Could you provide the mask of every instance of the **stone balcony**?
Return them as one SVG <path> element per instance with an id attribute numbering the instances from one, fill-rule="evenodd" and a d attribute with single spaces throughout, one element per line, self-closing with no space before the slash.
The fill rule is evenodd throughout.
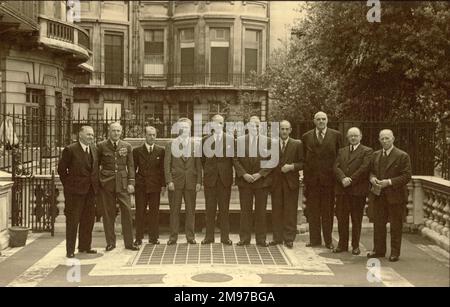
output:
<path id="1" fill-rule="evenodd" d="M 39 43 L 43 44 L 47 48 L 51 49 L 53 51 L 61 53 L 66 53 L 75 63 L 80 64 L 89 60 L 91 53 L 88 33 L 81 28 L 71 23 L 64 22 L 60 20 L 54 19 L 46 16 L 40 15 L 39 20 L 40 29 L 39 34 Z"/>

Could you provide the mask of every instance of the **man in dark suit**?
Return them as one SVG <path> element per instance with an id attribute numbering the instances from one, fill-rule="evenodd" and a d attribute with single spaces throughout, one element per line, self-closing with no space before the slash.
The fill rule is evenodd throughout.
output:
<path id="1" fill-rule="evenodd" d="M 233 183 L 233 167 L 234 139 L 232 135 L 227 134 L 223 132 L 224 118 L 218 114 L 213 116 L 211 124 L 213 125 L 214 132 L 210 135 L 204 137 L 202 141 L 203 147 L 203 156 L 202 160 L 203 168 L 203 177 L 206 206 L 206 234 L 202 244 L 209 244 L 214 242 L 214 232 L 217 207 L 219 208 L 219 220 L 221 232 L 221 243 L 231 246 L 232 242 L 229 238 L 229 233 L 230 229 L 229 222 L 229 208 L 231 192 L 231 187 Z"/>
<path id="2" fill-rule="evenodd" d="M 349 231 L 349 215 L 351 215 L 352 225 L 352 255 L 360 255 L 359 243 L 364 209 L 369 188 L 369 166 L 373 150 L 361 144 L 362 134 L 359 128 L 353 127 L 347 131 L 347 138 L 350 144 L 340 149 L 334 166 L 334 170 L 337 181 L 335 190 L 336 194 L 336 210 L 338 222 L 339 240 L 338 247 L 332 252 L 337 253 L 348 251 Z"/>
<path id="3" fill-rule="evenodd" d="M 64 188 L 66 224 L 66 254 L 68 258 L 74 258 L 74 253 L 78 228 L 79 226 L 79 236 L 78 251 L 92 254 L 98 253 L 96 250 L 91 249 L 92 233 L 95 220 L 95 196 L 98 191 L 98 161 L 96 148 L 93 144 L 94 138 L 94 132 L 92 127 L 88 126 L 84 126 L 80 128 L 79 137 L 79 141 L 64 148 L 58 167 L 58 173 Z"/>
<path id="4" fill-rule="evenodd" d="M 273 179 L 271 192 L 272 206 L 273 241 L 268 245 L 275 245 L 284 243 L 288 248 L 292 248 L 296 236 L 297 228 L 297 216 L 299 189 L 299 172 L 303 167 L 303 150 L 301 141 L 289 137 L 292 130 L 290 122 L 286 120 L 280 121 L 280 138 L 277 145 L 280 151 L 280 157 L 278 165 L 273 171 L 272 175 Z"/>
<path id="5" fill-rule="evenodd" d="M 266 151 L 272 144 L 268 138 L 260 133 L 260 119 L 256 116 L 252 116 L 248 124 L 248 134 L 238 137 L 236 141 L 237 153 L 234 159 L 234 165 L 236 173 L 236 183 L 239 189 L 239 195 L 241 208 L 240 223 L 240 241 L 236 244 L 239 246 L 249 245 L 251 240 L 251 232 L 253 223 L 252 219 L 253 211 L 253 199 L 255 199 L 255 230 L 256 244 L 263 247 L 267 247 L 266 234 L 266 211 L 268 194 L 272 183 L 272 178 L 270 174 L 273 168 L 264 167 L 264 161 L 266 158 L 262 151 Z"/>
<path id="6" fill-rule="evenodd" d="M 382 149 L 375 152 L 372 158 L 370 168 L 370 183 L 372 184 L 371 191 L 373 198 L 374 228 L 374 250 L 367 254 L 368 258 L 373 258 L 384 257 L 386 252 L 386 235 L 387 237 L 386 225 L 389 220 L 390 223 L 391 245 L 391 254 L 388 261 L 395 262 L 399 260 L 401 245 L 403 220 L 406 213 L 406 205 L 408 201 L 408 196 L 407 183 L 412 179 L 410 158 L 408 154 L 394 146 L 394 136 L 391 130 L 386 129 L 381 131 L 379 136 Z"/>
<path id="7" fill-rule="evenodd" d="M 116 205 L 119 204 L 123 237 L 125 248 L 134 251 L 139 249 L 133 243 L 133 236 L 130 193 L 134 193 L 135 172 L 131 144 L 119 139 L 122 133 L 122 126 L 117 122 L 109 124 L 109 139 L 98 143 L 98 151 L 100 171 L 100 195 L 103 207 L 103 222 L 107 246 L 105 251 L 112 251 L 116 246 L 115 225 L 116 213 Z"/>
<path id="8" fill-rule="evenodd" d="M 316 128 L 305 133 L 302 138 L 305 162 L 304 167 L 304 176 L 306 203 L 306 213 L 309 225 L 310 242 L 306 246 L 310 247 L 320 246 L 322 242 L 321 233 L 321 228 L 325 245 L 329 249 L 334 249 L 332 242 L 332 235 L 335 198 L 334 191 L 335 179 L 333 168 L 339 148 L 342 148 L 342 137 L 340 132 L 327 127 L 328 120 L 327 115 L 323 112 L 317 112 L 314 117 L 314 123 Z"/>
<path id="9" fill-rule="evenodd" d="M 165 153 L 164 148 L 155 144 L 157 133 L 156 128 L 149 126 L 145 128 L 145 143 L 141 146 L 134 148 L 133 153 L 134 166 L 136 171 L 135 197 L 136 207 L 136 238 L 135 245 L 141 245 L 143 237 L 145 220 L 147 216 L 147 207 L 149 207 L 149 243 L 155 244 L 159 244 L 159 232 L 158 228 L 159 218 L 160 195 L 165 193 L 164 157 Z"/>
<path id="10" fill-rule="evenodd" d="M 170 208 L 170 237 L 167 243 L 169 245 L 177 243 L 180 219 L 179 217 L 183 198 L 184 199 L 185 207 L 185 233 L 188 244 L 196 244 L 195 237 L 195 217 L 196 195 L 201 188 L 202 176 L 201 153 L 201 141 L 197 143 L 191 137 L 191 120 L 187 118 L 180 118 L 176 124 L 176 130 L 180 132 L 179 136 L 167 145 L 165 152 L 165 178 L 169 192 Z"/>

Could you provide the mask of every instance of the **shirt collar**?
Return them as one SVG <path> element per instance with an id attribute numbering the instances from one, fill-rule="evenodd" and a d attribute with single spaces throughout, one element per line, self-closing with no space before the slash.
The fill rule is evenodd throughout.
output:
<path id="1" fill-rule="evenodd" d="M 327 127 L 326 127 L 322 130 L 323 136 L 325 136 L 327 129 Z M 316 128 L 316 134 L 318 137 L 320 130 Z"/>
<path id="2" fill-rule="evenodd" d="M 287 136 L 286 140 L 284 140 L 280 138 L 281 146 L 283 143 L 284 142 L 285 142 L 286 146 L 290 138 L 288 137 Z"/>
<path id="3" fill-rule="evenodd" d="M 112 143 L 113 147 L 115 142 L 117 146 L 119 145 L 119 141 L 121 140 L 118 140 L 114 142 L 114 141 L 110 139 L 111 145 Z"/>
<path id="4" fill-rule="evenodd" d="M 150 149 L 153 150 L 154 146 L 154 144 L 150 145 L 145 142 L 144 144 L 145 144 L 147 151 L 150 151 Z"/>
<path id="5" fill-rule="evenodd" d="M 383 148 L 383 152 L 386 152 L 386 155 L 389 156 L 394 147 L 393 144 L 388 150 L 384 150 Z"/>
<path id="6" fill-rule="evenodd" d="M 358 144 L 354 145 L 350 145 L 350 151 L 352 146 L 353 146 L 353 150 L 356 150 L 360 144 L 359 142 Z"/>
<path id="7" fill-rule="evenodd" d="M 84 144 L 80 142 L 79 142 L 84 152 L 87 150 L 85 149 L 90 147 L 89 146 Z M 89 148 L 88 151 L 89 153 Z"/>

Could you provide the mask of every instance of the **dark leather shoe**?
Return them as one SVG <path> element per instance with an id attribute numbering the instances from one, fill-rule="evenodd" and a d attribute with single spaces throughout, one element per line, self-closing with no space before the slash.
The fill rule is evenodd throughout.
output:
<path id="1" fill-rule="evenodd" d="M 306 247 L 317 247 L 321 246 L 321 244 L 309 243 L 308 244 L 307 242 Z"/>
<path id="2" fill-rule="evenodd" d="M 177 241 L 171 239 L 167 241 L 167 245 L 173 245 L 177 243 Z"/>
<path id="3" fill-rule="evenodd" d="M 242 241 L 240 241 L 235 245 L 239 246 L 243 246 L 250 245 L 250 242 Z"/>
<path id="4" fill-rule="evenodd" d="M 192 239 L 191 240 L 187 240 L 187 243 L 190 244 L 197 244 L 196 240 Z"/>
<path id="5" fill-rule="evenodd" d="M 75 256 L 75 254 L 73 253 L 67 253 L 66 256 L 68 258 L 74 258 Z"/>
<path id="6" fill-rule="evenodd" d="M 326 244 L 325 247 L 328 249 L 333 250 L 334 248 L 334 246 L 331 242 L 330 244 Z"/>
<path id="7" fill-rule="evenodd" d="M 370 252 L 367 254 L 367 258 L 381 258 L 385 256 L 385 255 L 377 253 L 372 251 L 373 252 Z"/>
<path id="8" fill-rule="evenodd" d="M 352 250 L 352 254 L 355 255 L 359 255 L 361 252 L 359 248 L 355 248 L 353 249 Z"/>
<path id="9" fill-rule="evenodd" d="M 285 246 L 289 248 L 293 248 L 293 242 L 291 241 L 287 241 L 286 243 L 285 241 Z"/>
<path id="10" fill-rule="evenodd" d="M 229 239 L 227 240 L 225 240 L 221 241 L 222 244 L 227 245 L 231 245 L 234 243 Z"/>
<path id="11" fill-rule="evenodd" d="M 257 242 L 256 245 L 262 247 L 267 247 L 270 245 L 265 241 L 261 241 L 263 242 Z"/>
<path id="12" fill-rule="evenodd" d="M 136 239 L 134 243 L 134 245 L 138 246 L 142 245 L 142 240 L 140 239 Z"/>
<path id="13" fill-rule="evenodd" d="M 202 245 L 211 244 L 215 242 L 213 240 L 209 240 L 205 239 L 201 241 L 201 242 Z"/>
<path id="14" fill-rule="evenodd" d="M 389 259 L 390 262 L 395 262 L 399 261 L 399 257 L 397 256 L 390 256 Z"/>
<path id="15" fill-rule="evenodd" d="M 105 249 L 107 252 L 111 251 L 116 247 L 113 245 L 107 245 Z"/>
<path id="16" fill-rule="evenodd" d="M 79 250 L 80 253 L 95 254 L 97 254 L 97 250 L 91 249 L 87 250 Z"/>
<path id="17" fill-rule="evenodd" d="M 338 246 L 338 247 L 333 250 L 333 253 L 338 253 L 347 252 L 348 250 L 349 249 L 342 248 Z"/>
<path id="18" fill-rule="evenodd" d="M 278 245 L 283 243 L 279 241 L 271 241 L 270 243 L 269 241 L 269 246 L 273 246 Z"/>
<path id="19" fill-rule="evenodd" d="M 159 245 L 160 243 L 161 242 L 157 239 L 155 240 L 149 240 L 149 243 L 155 245 Z"/>
<path id="20" fill-rule="evenodd" d="M 138 251 L 139 249 L 139 247 L 132 245 L 134 246 L 126 247 L 125 248 L 125 249 L 134 251 Z"/>

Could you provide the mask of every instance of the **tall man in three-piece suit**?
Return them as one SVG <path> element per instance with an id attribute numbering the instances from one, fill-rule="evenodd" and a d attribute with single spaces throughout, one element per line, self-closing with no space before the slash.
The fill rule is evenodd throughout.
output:
<path id="1" fill-rule="evenodd" d="M 297 215 L 299 191 L 299 172 L 303 167 L 303 150 L 301 141 L 289 137 L 292 130 L 290 122 L 284 120 L 280 122 L 280 137 L 279 141 L 280 157 L 278 165 L 273 171 L 272 175 L 273 179 L 271 192 L 272 206 L 273 241 L 268 244 L 275 245 L 284 243 L 288 248 L 292 248 L 297 232 Z"/>
<path id="2" fill-rule="evenodd" d="M 321 233 L 322 232 L 325 245 L 328 249 L 333 249 L 332 237 L 335 197 L 334 193 L 335 177 L 333 170 L 338 151 L 342 146 L 342 137 L 340 132 L 327 127 L 328 120 L 327 115 L 323 112 L 317 112 L 314 117 L 314 123 L 316 128 L 305 133 L 302 137 L 305 163 L 304 166 L 304 176 L 306 203 L 306 213 L 309 226 L 310 241 L 306 246 L 320 246 L 322 242 Z"/>
<path id="3" fill-rule="evenodd" d="M 115 225 L 116 213 L 116 205 L 119 204 L 121 219 L 122 231 L 125 248 L 131 250 L 139 250 L 133 243 L 133 236 L 130 193 L 134 193 L 135 172 L 131 144 L 119 139 L 122 133 L 122 126 L 116 122 L 109 125 L 109 139 L 97 144 L 100 170 L 100 195 L 103 208 L 103 222 L 107 246 L 105 251 L 112 251 L 116 246 Z"/>
<path id="4" fill-rule="evenodd" d="M 136 238 L 135 245 L 141 245 L 144 234 L 144 227 L 147 216 L 147 206 L 149 209 L 148 215 L 149 239 L 149 243 L 155 244 L 159 244 L 159 217 L 160 195 L 165 193 L 164 157 L 165 153 L 164 147 L 159 146 L 155 143 L 157 132 L 154 127 L 149 126 L 145 128 L 145 141 L 143 145 L 133 149 L 133 155 L 134 165 L 136 172 L 135 197 L 136 207 L 136 214 L 135 218 L 136 224 Z"/>
<path id="5" fill-rule="evenodd" d="M 229 209 L 231 193 L 231 187 L 233 183 L 233 166 L 234 140 L 233 136 L 223 132 L 224 118 L 218 114 L 212 117 L 213 130 L 212 134 L 204 137 L 202 141 L 203 147 L 203 156 L 202 160 L 203 168 L 203 177 L 206 208 L 206 234 L 202 244 L 209 244 L 215 242 L 214 233 L 217 207 L 219 210 L 219 221 L 221 233 L 221 243 L 228 245 L 233 244 L 229 237 L 230 228 L 229 221 Z"/>
<path id="6" fill-rule="evenodd" d="M 91 254 L 97 253 L 96 250 L 91 249 L 92 235 L 93 228 L 95 221 L 95 198 L 98 191 L 98 165 L 97 150 L 93 144 L 94 134 L 92 127 L 88 126 L 84 126 L 80 128 L 79 137 L 79 141 L 64 148 L 58 167 L 58 173 L 64 188 L 66 224 L 66 254 L 68 258 L 74 258 L 75 247 L 77 234 L 79 227 L 79 237 L 78 248 L 79 252 L 83 252 Z"/>
<path id="7" fill-rule="evenodd" d="M 167 144 L 165 151 L 165 178 L 169 192 L 170 210 L 170 237 L 167 243 L 169 245 L 177 243 L 180 219 L 179 217 L 181 209 L 182 199 L 184 199 L 185 207 L 185 233 L 188 244 L 196 244 L 195 237 L 195 217 L 196 195 L 201 188 L 202 176 L 201 153 L 199 151 L 198 158 L 196 153 L 200 150 L 201 142 L 198 145 L 191 137 L 191 120 L 187 118 L 180 118 L 177 123 L 177 128 L 180 132 L 179 136 Z"/>
<path id="8" fill-rule="evenodd" d="M 391 253 L 388 261 L 395 262 L 399 260 L 401 245 L 403 220 L 406 214 L 406 205 L 408 201 L 408 194 L 407 185 L 412 176 L 410 158 L 408 154 L 394 146 L 394 136 L 391 130 L 386 129 L 381 131 L 379 135 L 382 148 L 374 153 L 371 161 L 370 170 L 370 182 L 372 185 L 371 190 L 373 201 L 374 229 L 374 250 L 367 254 L 368 258 L 373 258 L 384 257 L 386 253 L 386 238 L 387 234 L 386 227 L 387 222 L 390 222 L 391 246 Z"/>
<path id="9" fill-rule="evenodd" d="M 251 232 L 253 224 L 252 218 L 253 212 L 253 199 L 255 199 L 255 207 L 254 211 L 255 215 L 255 230 L 256 244 L 263 247 L 267 247 L 268 245 L 266 238 L 267 231 L 266 226 L 266 211 L 268 194 L 272 183 L 272 175 L 271 177 L 272 168 L 264 168 L 261 163 L 266 158 L 261 155 L 260 148 L 260 142 L 272 146 L 270 141 L 266 136 L 259 134 L 260 126 L 260 119 L 256 116 L 251 116 L 248 126 L 249 134 L 237 137 L 236 144 L 238 153 L 234 159 L 234 165 L 236 173 L 236 183 L 239 189 L 239 195 L 241 208 L 240 223 L 240 241 L 236 244 L 239 246 L 249 245 L 251 240 Z M 245 152 L 242 157 L 239 151 L 240 148 L 244 148 Z"/>
<path id="10" fill-rule="evenodd" d="M 340 149 L 334 167 L 334 171 L 337 179 L 335 191 L 336 193 L 336 213 L 338 221 L 339 241 L 338 246 L 333 252 L 338 253 L 348 251 L 349 235 L 349 215 L 351 216 L 352 226 L 352 255 L 360 255 L 359 245 L 363 214 L 367 196 L 369 189 L 369 167 L 373 150 L 361 144 L 362 134 L 359 128 L 353 127 L 347 131 L 347 138 L 350 144 Z"/>

